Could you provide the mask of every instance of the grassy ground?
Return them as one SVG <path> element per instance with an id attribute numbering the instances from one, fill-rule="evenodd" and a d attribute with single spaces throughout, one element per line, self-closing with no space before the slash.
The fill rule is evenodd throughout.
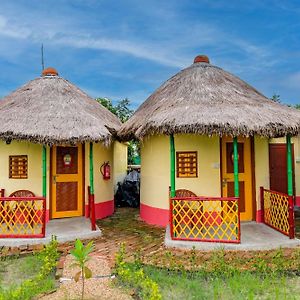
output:
<path id="1" fill-rule="evenodd" d="M 115 253 L 119 248 L 121 243 L 124 242 L 126 247 L 126 261 L 131 261 L 138 252 L 144 264 L 153 265 L 160 267 L 172 267 L 175 261 L 177 265 L 182 265 L 189 270 L 191 267 L 190 259 L 192 251 L 190 250 L 171 249 L 164 246 L 164 239 L 165 229 L 159 227 L 148 225 L 139 220 L 139 210 L 130 208 L 122 208 L 117 210 L 115 214 L 108 218 L 96 222 L 101 229 L 104 235 L 96 242 L 96 250 L 100 253 L 109 257 L 114 260 Z M 278 256 L 278 250 L 272 250 L 268 251 L 226 251 L 224 257 L 226 263 L 232 265 L 237 265 L 244 269 L 246 268 L 251 269 L 254 263 L 259 267 L 264 267 L 264 261 L 267 264 L 272 264 L 273 257 Z M 195 264 L 200 266 L 212 260 L 214 253 L 205 251 L 197 251 L 193 258 Z M 300 247 L 292 249 L 282 249 L 283 260 L 292 261 L 299 257 Z M 297 233 L 300 238 L 300 225 L 298 222 Z"/>
<path id="2" fill-rule="evenodd" d="M 42 265 L 42 260 L 38 259 L 37 255 L 29 255 L 22 257 L 10 257 L 2 258 L 0 262 L 0 299 L 11 299 L 13 293 L 16 288 L 20 286 L 25 280 L 34 278 L 38 274 L 40 270 Z M 41 284 L 35 289 L 29 290 L 27 296 L 26 291 L 24 296 L 21 296 L 30 299 L 35 295 L 46 292 L 53 289 L 55 286 L 54 274 L 50 274 L 52 275 L 42 280 Z"/>
<path id="3" fill-rule="evenodd" d="M 0 259 L 0 300 L 28 300 L 33 299 L 36 295 L 47 292 L 55 287 L 54 272 L 59 255 L 57 251 L 57 243 L 55 239 L 42 250 L 38 253 L 25 256 L 2 256 Z"/>
<path id="4" fill-rule="evenodd" d="M 248 299 L 300 299 L 300 277 L 283 275 L 283 276 L 276 275 L 260 276 L 254 273 L 245 272 L 243 273 L 236 273 L 229 276 L 209 276 L 199 273 L 193 276 L 171 272 L 165 269 L 160 269 L 152 267 L 145 267 L 144 270 L 147 275 L 159 285 L 163 299 L 187 299 L 185 300 L 194 299 Z"/>
<path id="5" fill-rule="evenodd" d="M 9 257 L 3 258 L 0 262 L 0 287 L 6 290 L 14 286 L 20 285 L 24 280 L 34 277 L 38 272 L 41 266 L 41 261 L 37 259 L 37 257 L 33 255 L 22 257 Z"/>
<path id="6" fill-rule="evenodd" d="M 288 249 L 281 249 L 266 251 L 199 251 L 164 248 L 163 241 L 165 229 L 147 225 L 139 220 L 138 210 L 123 208 L 118 210 L 112 217 L 98 221 L 98 224 L 103 231 L 103 237 L 96 243 L 97 252 L 110 255 L 119 247 L 120 242 L 125 242 L 126 250 L 125 261 L 131 264 L 136 258 L 140 262 L 147 276 L 158 284 L 164 299 L 276 299 L 300 299 L 300 248 Z M 300 235 L 300 224 L 297 220 L 297 234 Z M 188 276 L 192 272 L 197 275 Z"/>

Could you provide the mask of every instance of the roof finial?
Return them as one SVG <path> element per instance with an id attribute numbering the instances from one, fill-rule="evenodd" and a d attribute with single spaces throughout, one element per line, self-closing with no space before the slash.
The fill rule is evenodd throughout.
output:
<path id="1" fill-rule="evenodd" d="M 195 57 L 194 62 L 195 63 L 201 63 L 199 62 L 206 63 L 210 63 L 208 56 L 204 55 L 199 55 Z"/>
<path id="2" fill-rule="evenodd" d="M 42 77 L 47 76 L 58 76 L 58 73 L 56 69 L 52 67 L 49 67 L 45 69 L 42 71 Z"/>

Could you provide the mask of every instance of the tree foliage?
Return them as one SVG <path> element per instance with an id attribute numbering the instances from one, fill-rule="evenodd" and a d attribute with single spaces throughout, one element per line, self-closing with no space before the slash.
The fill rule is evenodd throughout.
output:
<path id="1" fill-rule="evenodd" d="M 281 103 L 280 95 L 275 93 L 270 99 L 270 100 L 274 102 Z"/>
<path id="2" fill-rule="evenodd" d="M 120 119 L 122 123 L 126 122 L 132 115 L 134 111 L 130 108 L 130 104 L 131 106 L 130 100 L 127 98 L 124 99 L 119 101 L 116 105 L 113 105 L 112 100 L 107 98 L 96 98 L 96 101 L 101 104 L 110 111 L 114 114 Z M 135 158 L 140 156 L 140 145 L 138 141 L 130 141 L 128 144 L 128 164 L 135 164 Z"/>
<path id="3" fill-rule="evenodd" d="M 120 119 L 122 123 L 126 122 L 132 115 L 134 110 L 130 109 L 130 100 L 127 98 L 124 99 L 119 101 L 116 105 L 113 105 L 112 100 L 107 98 L 96 98 L 96 101 L 103 105 L 105 107 L 114 114 Z"/>

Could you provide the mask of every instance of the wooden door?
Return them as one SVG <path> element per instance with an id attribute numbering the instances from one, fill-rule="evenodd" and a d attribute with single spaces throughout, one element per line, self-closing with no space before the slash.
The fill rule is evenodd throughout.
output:
<path id="1" fill-rule="evenodd" d="M 253 205 L 252 178 L 251 155 L 251 142 L 250 138 L 238 138 L 238 147 L 239 169 L 239 189 L 240 199 L 239 203 L 240 215 L 242 221 L 249 221 L 253 219 Z M 222 140 L 222 193 L 223 197 L 234 197 L 234 181 L 233 158 L 233 139 L 225 136 Z"/>
<path id="2" fill-rule="evenodd" d="M 52 218 L 58 218 L 79 216 L 83 216 L 83 174 L 82 151 L 82 144 L 74 147 L 70 146 L 54 146 L 52 150 L 52 180 L 51 184 L 52 190 L 51 214 Z"/>
<path id="3" fill-rule="evenodd" d="M 287 194 L 287 159 L 286 144 L 281 143 L 279 144 L 269 144 L 269 161 L 270 183 L 270 189 L 276 191 L 281 192 Z M 292 151 L 293 169 L 294 167 L 294 148 L 292 144 Z"/>

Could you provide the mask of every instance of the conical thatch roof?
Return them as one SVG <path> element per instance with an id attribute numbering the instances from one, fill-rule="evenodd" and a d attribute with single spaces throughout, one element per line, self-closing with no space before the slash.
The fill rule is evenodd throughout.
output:
<path id="1" fill-rule="evenodd" d="M 163 84 L 141 105 L 135 113 L 121 128 L 118 135 L 123 139 L 137 138 L 142 139 L 149 134 L 193 133 L 211 135 L 250 136 L 256 134 L 267 137 L 283 136 L 287 134 L 295 135 L 300 133 L 300 111 L 272 101 L 267 98 L 245 82 L 233 75 L 200 59 L 195 59 L 196 63 L 178 73 Z"/>
<path id="2" fill-rule="evenodd" d="M 32 142 L 47 144 L 60 144 L 69 143 L 74 144 L 78 142 L 95 141 L 101 141 L 108 145 L 112 138 L 113 133 L 119 129 L 121 123 L 117 117 L 73 84 L 58 76 L 50 73 L 51 74 L 33 80 L 23 86 L 4 98 L 0 103 L 0 139 L 11 140 L 11 139 L 22 140 L 28 140 Z"/>

